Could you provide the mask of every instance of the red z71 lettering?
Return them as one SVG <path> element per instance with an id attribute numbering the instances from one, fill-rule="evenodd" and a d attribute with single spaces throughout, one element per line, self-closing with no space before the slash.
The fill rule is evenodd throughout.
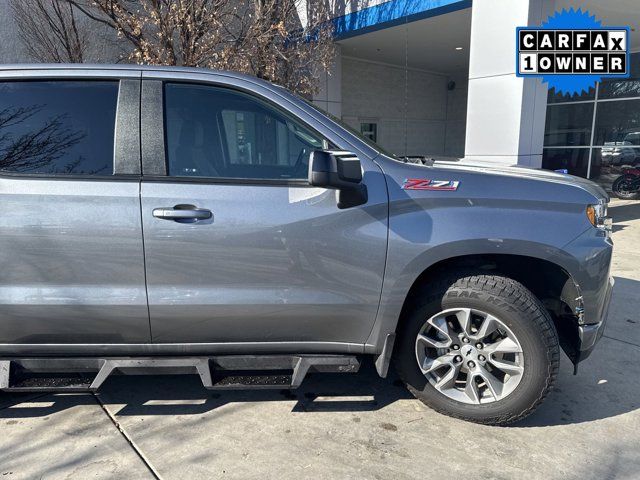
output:
<path id="1" fill-rule="evenodd" d="M 403 184 L 402 188 L 405 190 L 428 190 L 449 191 L 453 191 L 457 190 L 460 182 L 459 181 L 443 180 L 417 179 L 406 179 Z"/>

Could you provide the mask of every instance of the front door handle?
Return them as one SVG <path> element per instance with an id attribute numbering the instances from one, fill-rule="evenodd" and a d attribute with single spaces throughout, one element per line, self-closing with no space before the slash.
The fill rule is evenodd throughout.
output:
<path id="1" fill-rule="evenodd" d="M 177 205 L 173 207 L 157 208 L 153 209 L 153 216 L 156 218 L 175 221 L 179 223 L 194 223 L 203 220 L 211 219 L 213 215 L 210 210 L 203 208 L 199 208 L 193 205 Z"/>

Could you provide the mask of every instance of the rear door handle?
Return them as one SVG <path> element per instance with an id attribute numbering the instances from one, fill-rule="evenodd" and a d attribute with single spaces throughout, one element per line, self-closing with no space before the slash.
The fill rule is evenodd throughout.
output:
<path id="1" fill-rule="evenodd" d="M 153 216 L 156 218 L 175 221 L 179 223 L 194 223 L 203 220 L 211 219 L 213 215 L 210 210 L 203 208 L 199 208 L 193 205 L 177 205 L 173 207 L 157 208 L 153 209 Z"/>

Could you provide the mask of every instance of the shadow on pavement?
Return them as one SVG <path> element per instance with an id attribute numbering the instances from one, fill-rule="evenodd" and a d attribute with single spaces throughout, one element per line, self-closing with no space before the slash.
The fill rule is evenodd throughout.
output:
<path id="1" fill-rule="evenodd" d="M 208 391 L 202 387 L 197 376 L 116 376 L 108 380 L 99 395 L 101 401 L 109 405 L 116 416 L 152 416 L 197 415 L 214 410 L 226 404 L 256 402 L 296 402 L 290 411 L 303 413 L 326 412 L 356 412 L 377 411 L 395 402 L 413 398 L 393 373 L 388 379 L 380 379 L 370 363 L 366 361 L 358 374 L 311 374 L 298 390 Z M 625 348 L 629 351 L 621 356 L 627 359 L 640 356 L 640 347 L 619 343 L 619 341 L 605 337 L 592 357 L 582 364 L 578 376 L 573 376 L 569 361 L 564 356 L 556 388 L 533 415 L 517 423 L 513 427 L 538 427 L 587 422 L 609 418 L 633 411 L 640 407 L 640 367 L 636 364 L 630 372 L 620 361 L 620 351 Z M 41 395 L 13 395 L 13 399 L 0 410 L 0 418 L 17 418 L 44 417 L 79 405 L 96 404 L 96 399 L 90 394 L 45 394 Z"/>
<path id="2" fill-rule="evenodd" d="M 621 203 L 617 202 L 609 205 L 608 214 L 612 217 L 613 223 L 612 229 L 613 233 L 629 228 L 631 226 L 628 222 L 636 220 L 640 218 L 640 201 L 637 201 L 629 203 Z"/>
<path id="3" fill-rule="evenodd" d="M 608 209 L 608 213 L 612 218 L 615 225 L 627 221 L 640 219 L 640 201 L 635 201 L 632 203 L 614 203 L 610 204 Z"/>
<path id="4" fill-rule="evenodd" d="M 156 376 L 114 376 L 108 379 L 98 395 L 104 403 L 122 405 L 117 415 L 195 415 L 216 409 L 225 404 L 244 402 L 294 401 L 293 412 L 352 412 L 375 411 L 399 400 L 413 398 L 392 373 L 388 379 L 379 378 L 370 360 L 366 358 L 358 374 L 310 374 L 298 390 L 247 390 L 209 391 L 203 388 L 197 375 Z M 10 396 L 0 403 L 0 418 L 42 417 L 82 404 L 95 404 L 96 400 L 92 394 L 3 394 Z"/>

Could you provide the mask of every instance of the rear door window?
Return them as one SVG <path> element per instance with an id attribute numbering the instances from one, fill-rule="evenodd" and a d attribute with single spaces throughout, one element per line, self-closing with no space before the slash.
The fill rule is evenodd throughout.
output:
<path id="1" fill-rule="evenodd" d="M 28 174 L 71 175 L 91 175 L 102 176 L 113 175 L 114 157 L 114 134 L 118 95 L 118 81 L 27 81 L 23 82 L 0 82 L 0 171 Z"/>

